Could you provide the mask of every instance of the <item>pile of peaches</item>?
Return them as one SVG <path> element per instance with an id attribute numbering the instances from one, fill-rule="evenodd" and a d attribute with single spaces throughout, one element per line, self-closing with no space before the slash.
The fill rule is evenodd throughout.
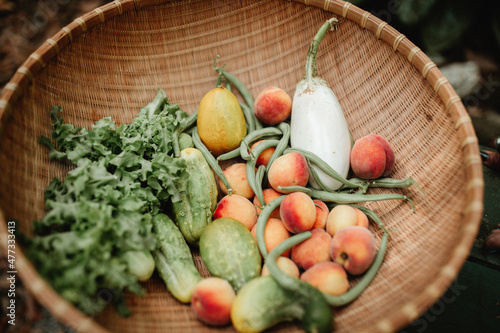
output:
<path id="1" fill-rule="evenodd" d="M 332 295 L 341 295 L 349 289 L 349 275 L 361 275 L 370 267 L 377 252 L 376 242 L 373 233 L 368 229 L 369 219 L 361 210 L 348 205 L 336 205 L 330 210 L 324 201 L 314 199 L 302 192 L 285 193 L 280 188 L 291 185 L 306 186 L 309 175 L 307 160 L 299 153 L 291 152 L 278 157 L 270 167 L 268 177 L 268 187 L 263 190 L 264 206 L 280 196 L 285 195 L 281 205 L 272 212 L 266 224 L 264 235 L 265 244 L 268 252 L 291 235 L 311 230 L 312 237 L 283 253 L 277 262 L 278 266 L 286 273 L 308 282 L 323 292 Z M 255 195 L 247 180 L 245 163 L 234 163 L 223 171 L 233 191 L 231 195 L 221 181 L 219 185 L 225 196 L 219 201 L 212 218 L 231 217 L 243 223 L 256 239 L 257 220 L 263 206 Z M 274 150 L 273 146 L 258 156 L 257 165 L 266 165 Z M 262 274 L 269 274 L 264 264 Z M 256 142 L 253 147 L 260 143 Z"/>

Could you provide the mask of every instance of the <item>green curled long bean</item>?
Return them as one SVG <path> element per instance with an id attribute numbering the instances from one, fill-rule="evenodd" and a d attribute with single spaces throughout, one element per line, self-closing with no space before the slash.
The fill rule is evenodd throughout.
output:
<path id="1" fill-rule="evenodd" d="M 340 204 L 348 204 L 366 202 L 376 201 L 395 200 L 407 200 L 411 205 L 413 211 L 414 211 L 414 207 L 413 203 L 406 195 L 394 193 L 368 194 L 355 194 L 339 192 L 332 192 L 317 190 L 309 187 L 297 186 L 288 186 L 286 187 L 281 187 L 280 190 L 288 192 L 297 191 L 305 193 L 311 196 L 312 198 L 321 200 L 325 202 L 332 202 Z"/>
<path id="2" fill-rule="evenodd" d="M 218 54 L 214 60 L 214 64 L 213 66 L 214 70 L 223 75 L 226 79 L 229 82 L 238 90 L 248 106 L 251 108 L 252 112 L 253 112 L 254 99 L 251 93 L 248 89 L 243 83 L 243 82 L 234 75 L 228 72 L 223 69 L 224 66 L 220 67 L 216 67 L 216 62 L 219 57 L 219 55 Z"/>
<path id="3" fill-rule="evenodd" d="M 351 302 L 355 299 L 364 291 L 374 278 L 379 270 L 384 258 L 387 246 L 388 240 L 388 233 L 389 232 L 385 231 L 382 237 L 381 242 L 379 248 L 373 262 L 368 270 L 364 274 L 357 284 L 345 293 L 339 296 L 335 296 L 324 293 L 323 294 L 328 304 L 336 307 L 345 305 Z"/>
<path id="4" fill-rule="evenodd" d="M 331 192 L 311 189 L 311 197 L 327 202 L 346 203 L 344 204 L 353 203 L 368 202 L 373 201 L 396 200 L 407 200 L 411 205 L 413 213 L 414 211 L 414 204 L 406 195 L 394 193 L 368 194 L 354 194 L 339 192 Z"/>
<path id="5" fill-rule="evenodd" d="M 359 178 L 353 178 L 349 179 L 349 181 L 359 185 L 357 187 L 385 188 L 408 188 L 414 185 L 421 193 L 425 194 L 425 192 L 415 181 L 411 176 L 407 178 L 403 179 L 386 178 L 382 178 L 371 180 L 367 180 Z M 342 190 L 347 189 L 351 187 L 344 185 L 339 189 Z"/>
<path id="6" fill-rule="evenodd" d="M 343 184 L 354 188 L 358 187 L 358 184 L 354 183 L 343 177 L 329 165 L 324 161 L 320 157 L 313 153 L 302 149 L 296 148 L 287 148 L 284 153 L 293 152 L 298 152 L 302 154 L 307 159 L 308 159 L 322 171 L 329 176 L 333 178 Z"/>
<path id="7" fill-rule="evenodd" d="M 173 144 L 174 153 L 175 157 L 179 157 L 180 156 L 179 135 L 192 126 L 196 123 L 197 118 L 198 110 L 195 110 L 192 114 L 185 118 L 183 122 L 178 125 L 173 134 L 173 140 L 172 144 Z"/>
<path id="8" fill-rule="evenodd" d="M 315 168 L 314 169 L 310 160 L 306 158 L 306 160 L 311 176 L 312 174 L 313 179 L 320 188 L 321 189 L 324 191 L 329 191 L 329 190 L 319 176 L 316 169 Z"/>
<path id="9" fill-rule="evenodd" d="M 223 161 L 239 157 L 240 155 L 240 147 L 234 149 L 233 150 L 223 154 L 219 155 L 217 158 L 218 161 Z"/>
<path id="10" fill-rule="evenodd" d="M 282 288 L 289 290 L 295 291 L 299 291 L 301 284 L 299 279 L 286 274 L 280 270 L 276 263 L 277 260 L 281 254 L 296 245 L 310 238 L 312 234 L 309 230 L 292 236 L 284 240 L 271 250 L 265 259 L 266 266 L 269 270 L 270 274 Z"/>
<path id="11" fill-rule="evenodd" d="M 248 160 L 252 158 L 250 150 L 250 145 L 255 141 L 259 139 L 264 137 L 278 135 L 282 135 L 282 131 L 278 128 L 274 127 L 267 127 L 257 130 L 256 130 L 244 137 L 240 145 L 240 155 L 244 160 Z"/>
<path id="12" fill-rule="evenodd" d="M 207 162 L 215 173 L 221 180 L 228 190 L 228 194 L 232 194 L 232 189 L 220 166 L 215 158 L 205 145 L 203 143 L 200 137 L 196 126 L 192 132 L 193 142 L 195 146 L 203 155 Z"/>
<path id="13" fill-rule="evenodd" d="M 247 180 L 254 193 L 259 201 L 259 202 L 263 202 L 264 199 L 262 191 L 262 184 L 257 181 L 256 173 L 255 169 L 258 156 L 265 150 L 271 147 L 273 147 L 279 144 L 279 140 L 265 140 L 257 145 L 252 151 L 253 158 L 247 161 L 246 168 L 246 172 Z"/>
<path id="14" fill-rule="evenodd" d="M 266 204 L 265 201 L 259 201 L 263 207 L 261 212 L 257 220 L 256 229 L 256 233 L 257 243 L 262 256 L 266 258 L 268 254 L 267 248 L 265 242 L 265 228 L 268 220 L 271 214 L 276 208 L 280 206 L 281 203 L 286 196 L 285 195 L 277 197 L 270 202 Z"/>
<path id="15" fill-rule="evenodd" d="M 283 193 L 302 192 L 310 196 L 312 195 L 312 191 L 310 188 L 301 186 L 278 186 L 277 189 L 278 190 L 282 193 Z"/>
<path id="16" fill-rule="evenodd" d="M 240 103 L 240 106 L 242 110 L 248 126 L 247 131 L 247 133 L 251 133 L 251 132 L 255 131 L 255 117 L 252 112 L 250 108 L 245 104 L 244 103 Z"/>
<path id="17" fill-rule="evenodd" d="M 266 173 L 268 173 L 270 168 L 272 164 L 278 157 L 282 155 L 284 151 L 288 148 L 288 143 L 289 145 L 291 131 L 290 130 L 290 125 L 287 123 L 282 122 L 278 126 L 278 127 L 282 133 L 282 137 L 280 140 L 279 144 L 277 145 L 275 150 L 271 156 L 268 162 L 266 169 Z"/>
<path id="18" fill-rule="evenodd" d="M 266 167 L 264 165 L 260 165 L 257 169 L 256 173 L 255 174 L 255 178 L 257 191 L 262 198 L 263 199 L 264 199 L 263 192 L 263 183 L 265 176 Z"/>

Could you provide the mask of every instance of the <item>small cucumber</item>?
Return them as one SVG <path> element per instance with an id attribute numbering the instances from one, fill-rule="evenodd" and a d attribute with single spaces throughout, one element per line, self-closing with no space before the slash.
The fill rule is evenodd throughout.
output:
<path id="1" fill-rule="evenodd" d="M 180 153 L 180 157 L 186 161 L 187 169 L 189 176 L 188 180 L 184 184 L 180 184 L 181 200 L 177 202 L 172 202 L 172 206 L 176 221 L 185 239 L 191 244 L 197 244 L 203 230 L 212 220 L 212 215 L 217 203 L 217 198 L 218 192 L 215 177 L 210 167 L 200 151 L 195 148 L 185 148 Z"/>
<path id="2" fill-rule="evenodd" d="M 201 236 L 199 244 L 201 258 L 210 273 L 214 276 L 222 278 L 228 281 L 233 287 L 237 291 L 250 280 L 260 275 L 261 269 L 261 256 L 257 244 L 250 231 L 240 222 L 232 218 L 223 217 L 215 220 L 206 227 Z"/>
<path id="3" fill-rule="evenodd" d="M 247 283 L 238 293 L 231 308 L 231 320 L 235 328 L 238 332 L 247 333 L 261 332 L 279 323 L 287 321 L 291 321 L 302 317 L 305 311 L 299 300 L 300 296 L 296 293 L 292 293 L 284 289 L 270 276 L 260 276 Z"/>
<path id="4" fill-rule="evenodd" d="M 153 217 L 152 221 L 155 234 L 159 244 L 159 249 L 153 252 L 157 271 L 165 283 L 168 291 L 178 300 L 184 303 L 189 303 L 196 284 L 203 279 L 201 275 L 195 266 L 191 251 L 179 229 L 171 219 L 166 214 L 158 214 Z"/>

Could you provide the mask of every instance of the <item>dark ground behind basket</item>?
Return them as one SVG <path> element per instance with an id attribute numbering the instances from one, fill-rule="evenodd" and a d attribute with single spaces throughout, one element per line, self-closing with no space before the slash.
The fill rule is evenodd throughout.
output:
<path id="1" fill-rule="evenodd" d="M 500 253 L 486 253 L 481 249 L 484 239 L 500 222 L 498 215 L 500 211 L 500 174 L 485 167 L 484 171 L 485 185 L 485 212 L 479 233 L 469 258 L 453 283 L 444 295 L 419 318 L 401 331 L 410 333 L 433 332 L 500 332 Z M 107 2 L 100 0 L 78 2 L 49 0 L 33 1 L 15 1 L 0 0 L 0 90 L 5 85 L 25 59 L 45 40 L 77 17 Z M 481 70 L 482 83 L 472 93 L 469 99 L 477 102 L 466 105 L 473 122 L 480 144 L 486 145 L 492 137 L 500 135 L 500 66 L 498 60 L 482 47 L 474 47 L 477 43 L 464 43 L 465 47 L 454 54 L 453 60 L 474 61 Z M 70 331 L 65 326 L 58 323 L 23 289 L 21 281 L 17 281 L 16 290 L 17 314 L 16 327 L 9 325 L 5 314 L 8 286 L 5 274 L 6 266 L 5 258 L 0 259 L 0 332 L 59 332 Z M 411 32 L 401 31 L 413 40 Z"/>

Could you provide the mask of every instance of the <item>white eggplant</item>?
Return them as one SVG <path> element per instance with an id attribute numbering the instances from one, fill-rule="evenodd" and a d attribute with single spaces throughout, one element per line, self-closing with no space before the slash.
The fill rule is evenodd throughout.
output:
<path id="1" fill-rule="evenodd" d="M 332 27 L 336 20 L 331 18 L 322 26 L 312 41 L 307 57 L 305 78 L 297 84 L 293 99 L 291 115 L 291 148 L 298 148 L 312 152 L 332 167 L 341 177 L 346 178 L 350 167 L 350 160 L 351 140 L 348 125 L 341 107 L 337 98 L 324 79 L 316 77 L 316 56 L 319 43 L 328 30 Z M 337 190 L 343 184 L 313 166 L 322 184 L 330 190 Z M 310 176 L 310 185 L 316 188 L 320 187 Z"/>

